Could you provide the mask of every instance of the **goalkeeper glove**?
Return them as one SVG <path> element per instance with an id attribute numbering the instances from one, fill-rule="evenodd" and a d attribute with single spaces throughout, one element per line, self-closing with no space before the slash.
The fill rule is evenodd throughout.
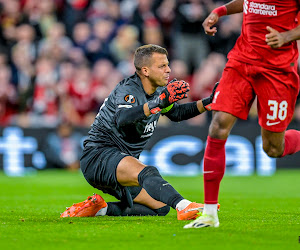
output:
<path id="1" fill-rule="evenodd" d="M 163 89 L 160 95 L 154 99 L 148 102 L 148 106 L 151 113 L 155 114 L 159 112 L 163 109 L 169 106 L 175 102 L 182 99 L 187 98 L 187 92 L 188 92 L 190 88 L 188 83 L 182 80 L 178 81 L 177 79 L 174 79 L 168 83 Z"/>
<path id="2" fill-rule="evenodd" d="M 208 97 L 202 99 L 203 107 L 207 110 L 211 110 L 211 107 L 209 106 L 208 105 L 212 103 L 214 97 L 215 91 L 219 83 L 220 82 L 217 82 L 214 87 L 211 95 Z"/>

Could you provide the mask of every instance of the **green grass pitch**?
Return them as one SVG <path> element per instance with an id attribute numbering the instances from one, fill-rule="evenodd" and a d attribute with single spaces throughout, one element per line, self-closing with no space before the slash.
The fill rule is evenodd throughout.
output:
<path id="1" fill-rule="evenodd" d="M 40 171 L 37 175 L 15 178 L 5 176 L 0 171 L 0 249 L 144 249 L 268 249 L 300 249 L 299 237 L 300 233 L 300 171 L 294 170 L 277 171 L 273 177 L 260 177 L 256 176 L 246 177 L 224 177 L 221 186 L 220 198 L 221 210 L 219 214 L 220 228 L 184 229 L 185 221 L 177 221 L 174 209 L 165 217 L 111 217 L 81 218 L 59 218 L 60 213 L 75 202 L 80 202 L 97 190 L 89 186 L 80 173 L 72 173 L 65 171 L 48 171 Z M 203 201 L 203 183 L 202 176 L 197 177 L 165 177 L 185 198 L 199 202 Z M 114 201 L 113 197 L 104 195 L 105 201 Z"/>

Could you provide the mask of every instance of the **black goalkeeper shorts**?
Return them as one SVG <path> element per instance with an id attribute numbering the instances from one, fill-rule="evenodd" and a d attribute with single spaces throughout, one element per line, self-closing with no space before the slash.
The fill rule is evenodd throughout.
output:
<path id="1" fill-rule="evenodd" d="M 120 185 L 117 181 L 116 173 L 116 169 L 119 163 L 122 159 L 129 155 L 122 152 L 117 148 L 113 147 L 109 147 L 93 146 L 92 147 L 86 146 L 83 151 L 82 156 L 80 160 L 80 166 L 83 174 L 88 183 L 95 188 L 100 190 L 113 196 L 119 200 L 125 203 L 131 207 L 133 203 L 133 199 L 141 192 L 142 187 L 124 187 Z"/>

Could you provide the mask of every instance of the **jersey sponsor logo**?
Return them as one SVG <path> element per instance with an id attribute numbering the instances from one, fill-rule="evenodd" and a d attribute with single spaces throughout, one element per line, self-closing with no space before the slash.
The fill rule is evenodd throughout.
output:
<path id="1" fill-rule="evenodd" d="M 130 95 L 126 95 L 124 99 L 125 99 L 126 102 L 131 103 L 133 103 L 131 104 L 135 103 L 136 100 L 134 96 L 129 94 Z"/>
<path id="2" fill-rule="evenodd" d="M 143 138 L 150 137 L 153 133 L 156 127 L 157 123 L 157 121 L 152 121 L 154 122 L 151 122 L 146 125 L 143 133 L 145 133 L 140 137 Z"/>
<path id="3" fill-rule="evenodd" d="M 267 126 L 271 126 L 276 125 L 280 123 L 280 121 L 276 122 L 270 122 L 269 119 L 266 123 Z"/>
<path id="4" fill-rule="evenodd" d="M 263 3 L 258 3 L 251 1 L 245 0 L 244 3 L 244 13 L 246 14 L 250 13 L 252 14 L 256 14 L 266 16 L 277 16 L 277 12 L 276 7 L 275 5 L 270 5 Z"/>

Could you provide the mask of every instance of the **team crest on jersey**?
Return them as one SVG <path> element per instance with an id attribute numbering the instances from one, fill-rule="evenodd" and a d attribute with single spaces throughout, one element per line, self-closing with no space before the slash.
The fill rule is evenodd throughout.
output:
<path id="1" fill-rule="evenodd" d="M 136 100 L 134 96 L 129 94 L 130 95 L 126 95 L 124 99 L 125 99 L 125 101 L 132 104 L 135 103 Z"/>

